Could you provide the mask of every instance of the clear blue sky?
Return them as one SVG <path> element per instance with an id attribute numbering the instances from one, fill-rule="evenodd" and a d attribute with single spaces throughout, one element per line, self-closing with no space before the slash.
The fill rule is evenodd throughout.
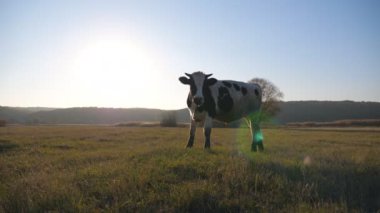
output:
<path id="1" fill-rule="evenodd" d="M 142 107 L 171 109 L 184 108 L 188 89 L 177 80 L 185 72 L 202 71 L 214 74 L 215 78 L 245 81 L 255 77 L 267 78 L 283 91 L 285 100 L 335 100 L 380 101 L 380 1 L 376 0 L 307 0 L 232 1 L 211 0 L 187 1 L 183 0 L 137 1 L 49 1 L 34 1 L 0 0 L 0 105 L 13 106 L 75 107 L 82 106 L 117 107 Z"/>

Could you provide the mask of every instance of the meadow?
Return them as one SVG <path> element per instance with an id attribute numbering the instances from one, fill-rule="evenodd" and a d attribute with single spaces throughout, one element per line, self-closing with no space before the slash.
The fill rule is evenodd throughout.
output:
<path id="1" fill-rule="evenodd" d="M 0 128 L 0 212 L 44 212 L 48 211 L 73 212 L 261 212 L 375 212 L 380 210 L 380 131 L 372 130 L 349 129 L 345 131 L 338 129 L 304 129 L 270 128 L 264 129 L 265 149 L 263 153 L 250 153 L 249 131 L 245 128 L 235 129 L 219 128 L 213 129 L 211 150 L 204 150 L 202 131 L 198 129 L 193 149 L 185 149 L 188 135 L 188 128 L 89 126 L 10 126 Z"/>

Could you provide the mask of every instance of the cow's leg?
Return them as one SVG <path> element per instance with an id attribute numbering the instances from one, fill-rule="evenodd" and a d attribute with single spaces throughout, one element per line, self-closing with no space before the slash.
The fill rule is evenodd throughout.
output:
<path id="1" fill-rule="evenodd" d="M 259 149 L 259 151 L 263 151 L 264 150 L 263 141 L 263 135 L 260 127 L 259 122 L 254 122 L 253 124 L 254 132 L 254 136 L 253 143 L 257 145 Z"/>
<path id="2" fill-rule="evenodd" d="M 211 117 L 207 115 L 205 119 L 204 128 L 205 143 L 205 147 L 206 149 L 210 148 L 210 138 L 212 126 L 212 119 Z"/>
<path id="3" fill-rule="evenodd" d="M 258 151 L 262 151 L 264 150 L 263 141 L 263 136 L 259 123 L 259 119 L 257 118 L 251 118 L 248 123 L 251 131 L 252 141 L 251 147 L 251 151 L 257 152 L 257 148 L 260 150 Z"/>
<path id="4" fill-rule="evenodd" d="M 195 134 L 196 128 L 196 124 L 195 120 L 191 119 L 191 123 L 190 127 L 189 136 L 188 142 L 186 147 L 189 148 L 191 148 L 193 146 Z"/>

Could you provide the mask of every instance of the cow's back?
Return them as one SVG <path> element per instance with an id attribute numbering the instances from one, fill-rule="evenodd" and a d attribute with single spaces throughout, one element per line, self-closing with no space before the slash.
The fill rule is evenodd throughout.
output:
<path id="1" fill-rule="evenodd" d="M 214 100 L 216 109 L 215 112 L 216 112 L 215 119 L 225 122 L 229 122 L 237 120 L 250 114 L 260 109 L 261 103 L 261 94 L 262 96 L 261 88 L 257 84 L 247 83 L 235 81 L 226 80 L 222 80 L 217 82 L 216 84 L 210 87 L 211 92 Z"/>

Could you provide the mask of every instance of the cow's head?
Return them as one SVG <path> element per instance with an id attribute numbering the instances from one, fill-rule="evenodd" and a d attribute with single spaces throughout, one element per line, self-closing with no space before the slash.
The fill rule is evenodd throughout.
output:
<path id="1" fill-rule="evenodd" d="M 214 78 L 208 78 L 213 74 L 205 74 L 202 72 L 195 72 L 191 74 L 185 73 L 185 75 L 189 77 L 188 78 L 184 76 L 180 77 L 179 80 L 182 84 L 190 85 L 190 93 L 192 98 L 192 102 L 197 106 L 199 107 L 203 105 L 205 100 L 204 99 L 204 92 L 206 88 L 214 84 L 218 81 Z"/>

